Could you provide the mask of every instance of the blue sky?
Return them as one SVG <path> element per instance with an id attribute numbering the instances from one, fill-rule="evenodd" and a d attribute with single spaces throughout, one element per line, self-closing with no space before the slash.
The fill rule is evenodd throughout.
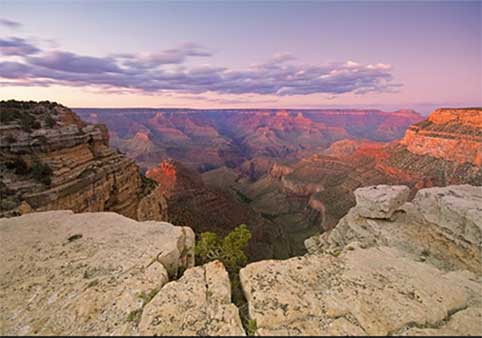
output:
<path id="1" fill-rule="evenodd" d="M 159 1 L 1 1 L 0 18 L 8 22 L 0 27 L 0 98 L 38 99 L 47 98 L 72 106 L 281 107 L 314 107 L 337 106 L 431 109 L 436 106 L 452 106 L 481 105 L 481 1 L 401 2 L 255 1 L 192 1 L 163 2 Z M 107 64 L 120 68 L 101 78 L 102 67 L 89 83 L 89 72 L 78 73 Z M 20 41 L 39 50 L 28 56 L 25 50 L 12 52 L 11 45 Z M 26 65 L 20 73 L 18 64 Z M 56 71 L 49 79 L 49 70 Z M 16 21 L 18 26 L 7 24 Z"/>

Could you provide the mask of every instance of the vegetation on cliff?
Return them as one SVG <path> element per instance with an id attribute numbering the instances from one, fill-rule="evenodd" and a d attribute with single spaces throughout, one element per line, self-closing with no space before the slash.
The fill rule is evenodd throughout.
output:
<path id="1" fill-rule="evenodd" d="M 232 302 L 238 306 L 243 324 L 246 327 L 254 325 L 248 321 L 247 310 L 247 303 L 243 293 L 239 277 L 239 270 L 248 264 L 248 260 L 245 252 L 252 235 L 248 228 L 245 224 L 241 224 L 228 234 L 222 240 L 216 233 L 210 232 L 205 232 L 200 234 L 199 239 L 195 246 L 196 264 L 200 266 L 209 262 L 218 260 L 222 262 L 228 272 L 231 284 Z"/>

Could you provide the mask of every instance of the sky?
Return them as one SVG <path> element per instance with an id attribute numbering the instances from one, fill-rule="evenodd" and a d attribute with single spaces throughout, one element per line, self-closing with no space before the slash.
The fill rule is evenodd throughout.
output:
<path id="1" fill-rule="evenodd" d="M 390 110 L 404 108 L 427 112 L 437 107 L 482 106 L 481 63 L 482 1 L 409 2 L 381 1 L 210 1 L 17 1 L 0 0 L 0 99 L 51 100 L 72 107 L 179 107 L 202 108 L 320 108 L 333 107 L 376 108 Z"/>

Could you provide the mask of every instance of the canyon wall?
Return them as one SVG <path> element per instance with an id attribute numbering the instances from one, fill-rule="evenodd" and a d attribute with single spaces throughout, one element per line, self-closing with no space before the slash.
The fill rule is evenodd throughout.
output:
<path id="1" fill-rule="evenodd" d="M 135 219 L 161 219 L 165 216 L 163 196 L 158 193 L 155 183 L 141 177 L 139 168 L 133 160 L 110 148 L 107 128 L 102 125 L 90 125 L 83 122 L 68 108 L 49 102 L 44 103 L 5 101 L 0 103 L 2 118 L 0 146 L 0 156 L 2 164 L 0 170 L 0 192 L 2 199 L 0 214 L 5 216 L 20 214 L 31 211 L 39 211 L 57 209 L 67 209 L 76 212 L 103 211 L 113 211 Z"/>
<path id="2" fill-rule="evenodd" d="M 465 108 L 463 109 L 437 109 L 425 120 L 411 126 L 400 141 L 386 143 L 363 140 L 341 140 L 333 143 L 327 149 L 296 162 L 282 165 L 277 164 L 273 165 L 270 174 L 243 189 L 245 193 L 253 202 L 259 212 L 271 212 L 275 204 L 282 200 L 298 200 L 304 196 L 306 202 L 297 209 L 291 211 L 291 215 L 317 210 L 320 214 L 318 228 L 320 232 L 333 227 L 355 204 L 354 190 L 362 186 L 382 184 L 404 184 L 411 188 L 411 197 L 419 188 L 467 183 L 474 185 L 482 185 L 482 164 L 480 160 L 482 152 L 482 108 Z"/>
<path id="3" fill-rule="evenodd" d="M 480 109 L 438 109 L 433 112 L 427 120 L 422 123 L 416 124 L 409 128 L 400 143 L 408 148 L 406 150 L 418 155 L 428 155 L 434 157 L 457 162 L 461 164 L 468 163 L 481 167 L 482 163 L 482 114 Z"/>
<path id="4" fill-rule="evenodd" d="M 421 121 L 422 117 L 414 111 L 385 112 L 377 110 L 297 110 L 245 109 L 203 110 L 177 109 L 76 109 L 82 118 L 93 123 L 104 122 L 109 128 L 113 144 L 135 160 L 144 169 L 156 166 L 160 160 L 173 159 L 194 170 L 202 172 L 224 166 L 237 169 L 255 180 L 268 172 L 273 163 L 280 160 L 295 161 L 305 158 L 326 148 L 335 141 L 348 138 L 365 139 L 376 141 L 389 141 L 402 137 L 404 132 L 411 124 Z"/>

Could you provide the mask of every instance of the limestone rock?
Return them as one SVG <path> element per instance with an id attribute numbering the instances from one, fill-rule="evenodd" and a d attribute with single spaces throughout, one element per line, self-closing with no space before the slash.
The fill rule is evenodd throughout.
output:
<path id="1" fill-rule="evenodd" d="M 480 215 L 482 188 L 466 185 L 441 188 L 429 188 L 420 190 L 413 202 L 404 204 L 400 209 L 400 213 L 393 221 L 367 218 L 360 215 L 358 206 L 350 210 L 348 214 L 340 220 L 336 227 L 332 230 L 305 240 L 305 246 L 309 253 L 336 253 L 352 242 L 357 241 L 362 247 L 381 246 L 388 246 L 397 248 L 411 254 L 416 259 L 427 260 L 432 264 L 442 269 L 467 269 L 476 273 L 482 273 L 482 248 L 480 244 Z"/>
<path id="2" fill-rule="evenodd" d="M 166 284 L 150 303 L 144 307 L 141 320 L 139 324 L 139 334 L 144 335 L 172 336 L 179 335 L 199 335 L 203 336 L 224 335 L 245 335 L 239 315 L 237 307 L 231 303 L 231 289 L 228 274 L 223 265 L 218 260 L 202 266 L 188 269 L 179 280 Z"/>
<path id="3" fill-rule="evenodd" d="M 413 201 L 413 203 L 423 215 L 427 221 L 438 224 L 453 235 L 460 237 L 469 242 L 475 244 L 482 244 L 482 187 L 477 187 L 468 185 L 448 186 L 447 187 L 424 189 L 418 191 Z"/>
<path id="4" fill-rule="evenodd" d="M 192 266 L 194 262 L 194 235 L 191 229 L 162 222 L 138 222 L 114 213 L 92 213 L 74 214 L 70 211 L 52 211 L 39 213 L 32 213 L 17 217 L 0 219 L 0 251 L 2 259 L 0 270 L 0 335 L 29 335 L 33 334 L 50 335 L 93 335 L 132 334 L 136 333 L 137 314 L 149 297 L 159 290 L 173 275 Z"/>
<path id="5" fill-rule="evenodd" d="M 359 188 L 354 191 L 357 205 L 356 206 L 358 213 L 363 217 L 379 219 L 390 219 L 395 211 L 404 203 L 407 201 L 410 191 L 407 186 L 398 186 L 378 185 L 367 187 Z"/>
<path id="6" fill-rule="evenodd" d="M 382 335 L 397 334 L 413 328 L 439 328 L 446 322 L 451 323 L 451 331 L 459 335 L 471 332 L 482 334 L 477 322 L 469 322 L 457 323 L 456 315 L 462 310 L 469 311 L 471 319 L 477 318 L 482 300 L 480 279 L 468 272 L 445 272 L 425 263 L 416 262 L 399 249 L 384 247 L 375 247 L 364 249 L 354 246 L 342 252 L 339 257 L 323 254 L 292 258 L 284 261 L 263 261 L 251 264 L 240 271 L 242 286 L 248 301 L 250 318 L 256 321 L 258 335 L 322 335 L 337 334 L 360 335 Z"/>

